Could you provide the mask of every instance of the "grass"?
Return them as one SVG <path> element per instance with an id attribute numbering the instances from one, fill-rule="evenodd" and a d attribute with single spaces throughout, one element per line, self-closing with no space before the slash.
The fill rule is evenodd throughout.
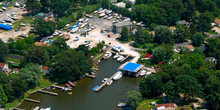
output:
<path id="1" fill-rule="evenodd" d="M 160 99 L 148 99 L 143 101 L 142 101 L 137 108 L 137 110 L 150 110 L 154 108 L 155 108 L 155 106 L 151 106 L 150 103 L 153 102 L 157 102 L 155 103 L 160 104 L 164 102 Z"/>
<path id="2" fill-rule="evenodd" d="M 21 102 L 17 100 L 14 100 L 13 102 L 5 104 L 5 105 L 4 109 L 6 110 L 10 110 L 9 109 L 14 107 L 19 103 Z"/>
<path id="3" fill-rule="evenodd" d="M 7 60 L 5 61 L 12 61 L 18 63 L 20 63 L 20 60 L 18 59 L 13 58 L 9 57 L 4 58 Z"/>
<path id="4" fill-rule="evenodd" d="M 218 34 L 218 33 L 211 30 L 209 30 L 208 33 L 211 34 L 215 35 Z"/>
<path id="5" fill-rule="evenodd" d="M 14 26 L 17 27 L 15 26 L 20 26 L 20 22 L 21 24 L 22 22 L 27 25 L 28 24 L 29 24 L 33 21 L 32 18 L 29 17 L 31 16 L 27 16 L 13 23 Z"/>

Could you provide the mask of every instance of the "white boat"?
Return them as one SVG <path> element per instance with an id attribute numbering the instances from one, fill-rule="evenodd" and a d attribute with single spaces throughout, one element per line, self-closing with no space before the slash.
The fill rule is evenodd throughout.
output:
<path id="1" fill-rule="evenodd" d="M 119 102 L 118 105 L 118 107 L 125 107 L 126 105 L 126 103 Z"/>
<path id="2" fill-rule="evenodd" d="M 8 8 L 2 7 L 2 8 L 5 12 L 7 9 Z"/>
<path id="3" fill-rule="evenodd" d="M 107 85 L 110 86 L 113 82 L 113 80 L 111 80 L 107 82 Z"/>
<path id="4" fill-rule="evenodd" d="M 106 19 L 110 20 L 114 17 L 112 16 L 111 16 Z"/>
<path id="5" fill-rule="evenodd" d="M 104 54 L 103 58 L 106 59 L 110 58 L 112 55 L 112 53 L 108 51 L 108 52 L 105 53 L 107 54 Z"/>
<path id="6" fill-rule="evenodd" d="M 102 81 L 102 83 L 103 83 L 108 80 L 108 78 L 104 78 Z"/>
<path id="7" fill-rule="evenodd" d="M 85 19 L 83 18 L 81 18 L 77 21 L 81 22 Z"/>
<path id="8" fill-rule="evenodd" d="M 117 59 L 117 61 L 120 61 L 125 58 L 123 56 L 119 56 Z"/>
<path id="9" fill-rule="evenodd" d="M 59 35 L 59 32 L 55 32 L 54 31 L 53 36 L 55 36 Z"/>
<path id="10" fill-rule="evenodd" d="M 142 76 L 146 75 L 147 71 L 145 70 L 143 70 L 140 72 L 140 76 Z"/>
<path id="11" fill-rule="evenodd" d="M 100 17 L 104 17 L 105 15 L 105 13 L 102 13 L 98 16 Z"/>
<path id="12" fill-rule="evenodd" d="M 10 19 L 17 20 L 18 20 L 18 17 L 13 17 Z"/>
<path id="13" fill-rule="evenodd" d="M 42 108 L 39 110 L 51 110 L 51 107 L 47 107 L 49 108 L 44 108 L 46 109 Z"/>
<path id="14" fill-rule="evenodd" d="M 112 49 L 117 52 L 120 52 L 122 50 L 121 46 L 112 46 Z"/>
<path id="15" fill-rule="evenodd" d="M 106 14 L 103 18 L 103 19 L 107 19 L 108 17 Z"/>
<path id="16" fill-rule="evenodd" d="M 113 58 L 118 58 L 120 56 L 117 52 Z"/>
<path id="17" fill-rule="evenodd" d="M 34 110 L 39 110 L 40 107 L 38 106 L 33 109 Z"/>
<path id="18" fill-rule="evenodd" d="M 75 33 L 78 29 L 78 27 L 77 27 L 73 29 L 71 29 L 70 33 Z"/>
<path id="19" fill-rule="evenodd" d="M 20 26 L 26 26 L 26 24 L 22 23 L 20 23 Z"/>
<path id="20" fill-rule="evenodd" d="M 122 74 L 121 70 L 120 72 L 119 70 L 113 78 L 113 80 L 117 80 L 121 78 L 123 74 Z"/>

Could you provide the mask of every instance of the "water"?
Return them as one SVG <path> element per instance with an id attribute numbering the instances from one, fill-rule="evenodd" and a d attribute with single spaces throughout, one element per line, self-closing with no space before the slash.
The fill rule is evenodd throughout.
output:
<path id="1" fill-rule="evenodd" d="M 119 110 L 122 108 L 117 107 L 118 102 L 123 101 L 125 101 L 126 97 L 126 92 L 132 90 L 138 90 L 138 85 L 141 78 L 128 77 L 124 76 L 120 79 L 116 81 L 113 82 L 111 86 L 107 86 L 103 88 L 98 92 L 95 92 L 91 89 L 94 87 L 101 84 L 101 82 L 104 78 L 108 78 L 116 72 L 118 68 L 121 64 L 114 59 L 110 58 L 106 60 L 102 60 L 100 64 L 99 65 L 99 70 L 95 79 L 85 78 L 84 78 L 79 81 L 77 81 L 77 87 L 74 87 L 72 91 L 72 95 L 68 95 L 67 93 L 63 92 L 60 89 L 50 90 L 59 94 L 58 96 L 53 96 L 41 93 L 36 93 L 32 94 L 29 98 L 37 100 L 40 100 L 40 104 L 33 103 L 26 101 L 23 102 L 18 108 L 29 110 L 37 106 L 44 107 L 42 108 L 50 107 L 54 110 Z"/>

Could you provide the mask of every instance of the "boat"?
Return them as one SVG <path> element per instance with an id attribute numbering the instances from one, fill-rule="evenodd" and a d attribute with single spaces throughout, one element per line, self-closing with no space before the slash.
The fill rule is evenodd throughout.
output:
<path id="1" fill-rule="evenodd" d="M 143 70 L 140 72 L 140 76 L 142 76 L 146 75 L 147 71 L 145 70 Z"/>
<path id="2" fill-rule="evenodd" d="M 104 54 L 103 58 L 106 59 L 110 58 L 112 54 L 112 53 L 108 51 L 108 52 L 105 53 L 107 54 Z"/>
<path id="3" fill-rule="evenodd" d="M 108 17 L 106 14 L 103 18 L 103 19 L 107 19 Z"/>
<path id="4" fill-rule="evenodd" d="M 68 81 L 69 84 L 74 87 L 77 85 L 73 83 L 74 82 Z"/>
<path id="5" fill-rule="evenodd" d="M 95 90 L 100 86 L 96 86 L 92 89 Z"/>
<path id="6" fill-rule="evenodd" d="M 67 83 L 64 84 L 68 87 L 69 87 L 71 86 Z"/>
<path id="7" fill-rule="evenodd" d="M 125 107 L 126 105 L 126 103 L 119 102 L 118 105 L 118 107 Z"/>
<path id="8" fill-rule="evenodd" d="M 125 58 L 121 55 L 121 57 L 120 55 L 117 59 L 117 61 L 120 61 Z"/>
<path id="9" fill-rule="evenodd" d="M 118 58 L 120 56 L 117 52 L 113 58 Z"/>
<path id="10" fill-rule="evenodd" d="M 121 52 L 121 48 L 122 50 L 121 46 L 112 46 L 112 49 L 117 52 Z"/>
<path id="11" fill-rule="evenodd" d="M 66 40 L 69 40 L 70 39 L 70 35 L 65 35 L 62 37 Z"/>
<path id="12" fill-rule="evenodd" d="M 54 86 L 53 90 L 56 89 Z"/>
<path id="13" fill-rule="evenodd" d="M 100 17 L 104 17 L 105 15 L 105 13 L 102 13 L 98 16 Z"/>
<path id="14" fill-rule="evenodd" d="M 102 81 L 102 83 L 103 83 L 108 80 L 108 78 L 104 78 Z"/>
<path id="15" fill-rule="evenodd" d="M 34 110 L 39 110 L 40 107 L 38 106 L 33 109 Z"/>
<path id="16" fill-rule="evenodd" d="M 111 80 L 107 82 L 107 85 L 110 86 L 113 82 L 113 80 Z"/>
<path id="17" fill-rule="evenodd" d="M 42 108 L 39 110 L 51 110 L 51 107 L 47 107 L 49 108 L 44 108 L 46 109 Z"/>
<path id="18" fill-rule="evenodd" d="M 122 71 L 118 71 L 114 77 L 113 76 L 113 80 L 117 80 L 121 78 L 122 76 Z"/>
<path id="19" fill-rule="evenodd" d="M 72 95 L 72 92 L 67 92 L 68 95 Z"/>

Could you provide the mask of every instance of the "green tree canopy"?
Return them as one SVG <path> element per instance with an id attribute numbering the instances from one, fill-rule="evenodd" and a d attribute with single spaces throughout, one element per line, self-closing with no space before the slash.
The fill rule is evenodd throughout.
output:
<path id="1" fill-rule="evenodd" d="M 19 75 L 21 79 L 21 80 L 25 81 L 28 86 L 28 88 L 35 88 L 38 84 L 39 86 L 38 76 L 39 78 L 38 74 L 33 71 L 31 71 L 25 68 L 23 68 L 19 70 Z"/>
<path id="2" fill-rule="evenodd" d="M 188 39 L 191 38 L 191 34 L 189 28 L 186 26 L 182 25 L 178 25 L 175 31 L 174 30 L 174 34 L 175 42 L 180 43 L 184 42 Z"/>
<path id="3" fill-rule="evenodd" d="M 9 53 L 9 48 L 7 44 L 5 43 L 0 39 L 0 62 L 3 62 L 4 61 L 4 57 Z"/>
<path id="4" fill-rule="evenodd" d="M 139 28 L 138 26 L 137 31 L 134 36 L 133 38 L 135 42 L 134 46 L 137 47 L 138 47 L 147 43 L 151 41 L 151 37 L 149 33 L 140 27 Z"/>
<path id="5" fill-rule="evenodd" d="M 26 7 L 30 14 L 31 13 L 33 15 L 38 13 L 40 10 L 40 2 L 39 4 L 38 0 L 27 0 L 26 5 Z"/>
<path id="6" fill-rule="evenodd" d="M 8 99 L 7 100 L 7 96 L 6 96 L 4 91 L 2 85 L 0 85 L 0 105 L 2 105 L 6 104 Z"/>
<path id="7" fill-rule="evenodd" d="M 169 44 L 173 45 L 174 41 L 171 30 L 170 31 L 169 27 L 165 26 L 159 26 L 155 28 L 155 41 L 159 43 L 160 44 Z"/>
<path id="8" fill-rule="evenodd" d="M 165 84 L 163 88 L 163 90 L 166 95 L 167 101 L 170 102 L 174 101 L 174 99 L 178 99 L 179 97 L 177 96 L 179 96 L 177 91 L 175 87 L 175 85 L 171 80 Z"/>
<path id="9" fill-rule="evenodd" d="M 205 36 L 201 33 L 197 32 L 193 35 L 192 40 L 192 42 L 193 46 L 194 46 L 198 47 L 202 45 L 205 39 Z"/>
<path id="10" fill-rule="evenodd" d="M 128 92 L 127 93 L 127 97 L 126 104 L 130 106 L 134 109 L 135 109 L 142 100 L 142 96 L 140 92 L 134 91 L 130 91 Z"/>
<path id="11" fill-rule="evenodd" d="M 121 36 L 119 40 L 123 42 L 129 41 L 129 32 L 126 26 L 124 26 L 122 27 Z"/>
<path id="12" fill-rule="evenodd" d="M 212 27 L 211 24 L 212 23 L 214 18 L 212 13 L 208 12 L 203 12 L 205 13 L 201 13 L 198 18 L 198 27 L 201 32 L 208 32 L 211 28 Z"/>
<path id="13" fill-rule="evenodd" d="M 172 47 L 173 46 L 165 45 L 161 45 L 163 46 L 156 47 L 153 51 L 153 57 L 152 61 L 155 63 L 162 62 L 167 62 L 171 57 L 172 59 L 172 57 L 174 53 Z"/>
<path id="14" fill-rule="evenodd" d="M 41 47 L 36 46 L 34 47 L 33 47 L 29 49 L 25 52 L 25 60 L 30 63 L 34 63 L 43 64 L 47 61 L 47 58 L 45 49 Z"/>
<path id="15" fill-rule="evenodd" d="M 65 13 L 68 8 L 69 10 L 70 5 L 70 1 L 68 0 L 56 0 L 53 7 L 54 8 L 54 12 L 59 15 L 58 16 L 58 17 L 62 17 L 65 16 Z"/>

